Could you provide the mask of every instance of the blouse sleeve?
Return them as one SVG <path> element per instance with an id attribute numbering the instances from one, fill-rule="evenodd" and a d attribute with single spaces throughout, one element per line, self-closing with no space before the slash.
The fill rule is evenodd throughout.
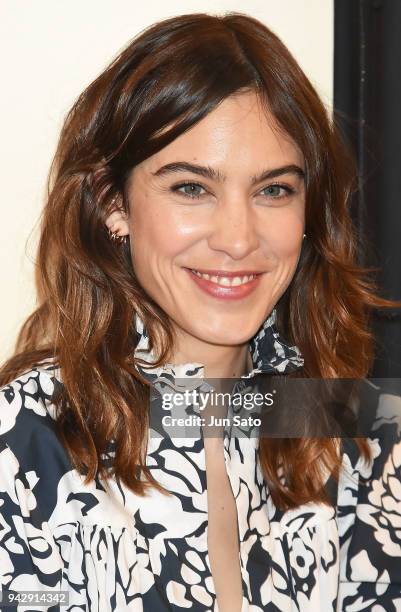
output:
<path id="1" fill-rule="evenodd" d="M 35 482 L 35 476 L 34 472 L 26 474 L 21 470 L 18 459 L 0 436 L 0 583 L 2 588 L 3 602 L 7 600 L 5 591 L 19 592 L 24 591 L 34 592 L 33 598 L 39 597 L 36 592 L 50 591 L 54 592 L 60 590 L 61 572 L 61 560 L 55 543 L 46 522 L 39 524 L 32 520 L 31 513 L 36 507 L 36 501 L 35 496 L 31 489 Z M 43 609 L 43 602 L 36 606 L 30 603 L 29 609 Z M 57 610 L 59 606 L 46 608 L 50 610 Z M 17 610 L 28 609 L 21 605 Z"/>
<path id="2" fill-rule="evenodd" d="M 59 606 L 49 602 L 54 602 L 60 589 L 62 570 L 62 561 L 48 524 L 41 510 L 41 505 L 35 495 L 35 486 L 39 480 L 35 469 L 34 452 L 30 455 L 31 442 L 29 424 L 29 418 L 42 410 L 40 401 L 31 394 L 30 403 L 23 401 L 22 384 L 18 381 L 0 389 L 0 585 L 3 603 L 7 601 L 8 591 L 15 593 L 30 591 L 30 603 L 22 594 L 20 601 L 26 601 L 11 609 L 18 610 L 58 610 Z M 10 441 L 17 441 L 20 452 L 15 450 L 15 445 Z M 31 459 L 24 462 L 27 468 L 23 468 L 22 457 Z M 39 592 L 45 592 L 41 600 Z"/>
<path id="3" fill-rule="evenodd" d="M 378 407 L 368 442 L 370 446 L 372 461 L 365 462 L 346 439 L 349 448 L 345 456 L 346 473 L 340 482 L 339 495 L 338 520 L 341 548 L 341 567 L 339 609 L 345 611 L 365 608 L 392 611 L 401 610 L 401 397 L 394 394 L 382 392 L 379 397 Z"/>

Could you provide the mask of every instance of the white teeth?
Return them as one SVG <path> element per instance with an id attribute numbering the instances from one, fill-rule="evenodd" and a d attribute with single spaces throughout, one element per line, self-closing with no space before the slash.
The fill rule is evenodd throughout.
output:
<path id="1" fill-rule="evenodd" d="M 241 277 L 239 276 L 233 277 L 215 276 L 211 276 L 208 274 L 204 274 L 194 269 L 191 271 L 199 277 L 222 286 L 238 286 L 246 283 L 256 278 L 256 275 L 250 275 Z"/>

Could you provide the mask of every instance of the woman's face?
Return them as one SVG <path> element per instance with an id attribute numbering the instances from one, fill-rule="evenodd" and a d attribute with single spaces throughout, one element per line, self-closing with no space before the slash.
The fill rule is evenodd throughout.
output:
<path id="1" fill-rule="evenodd" d="M 275 121 L 261 109 L 255 93 L 242 93 L 226 99 L 200 122 L 163 149 L 134 168 L 129 179 L 128 192 L 130 209 L 129 226 L 132 261 L 138 280 L 146 291 L 170 317 L 176 327 L 179 337 L 219 345 L 238 345 L 247 342 L 256 332 L 291 282 L 300 254 L 304 228 L 304 199 L 303 156 L 292 141 L 277 130 L 272 129 Z"/>

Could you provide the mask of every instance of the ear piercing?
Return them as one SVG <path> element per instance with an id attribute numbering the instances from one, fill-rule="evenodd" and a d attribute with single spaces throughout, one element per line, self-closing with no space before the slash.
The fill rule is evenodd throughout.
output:
<path id="1" fill-rule="evenodd" d="M 108 228 L 108 232 L 110 240 L 116 243 L 121 244 L 126 243 L 127 239 L 127 237 L 123 235 L 120 235 L 116 232 L 112 232 L 110 228 Z M 114 205 L 118 199 L 119 197 L 119 193 L 112 198 L 110 205 L 110 208 L 113 210 Z"/>
<path id="2" fill-rule="evenodd" d="M 110 240 L 116 243 L 121 244 L 126 243 L 126 241 L 127 237 L 122 235 L 118 235 L 117 232 L 112 232 L 111 229 L 108 229 L 108 232 Z"/>

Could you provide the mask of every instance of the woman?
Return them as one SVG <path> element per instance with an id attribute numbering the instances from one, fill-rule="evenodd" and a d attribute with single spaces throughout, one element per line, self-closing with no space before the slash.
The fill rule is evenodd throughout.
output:
<path id="1" fill-rule="evenodd" d="M 393 532 L 391 541 L 377 536 L 374 525 L 389 519 L 377 493 L 385 477 L 380 472 L 374 489 L 357 486 L 381 467 L 396 479 L 388 491 L 392 520 L 401 521 L 398 499 L 401 446 L 380 446 L 378 439 L 295 438 L 213 437 L 156 436 L 149 424 L 157 407 L 149 401 L 152 382 L 177 390 L 200 388 L 205 378 L 251 380 L 260 375 L 361 378 L 368 374 L 374 353 L 368 325 L 371 307 L 394 305 L 376 296 L 374 284 L 355 263 L 356 243 L 348 212 L 348 197 L 353 177 L 350 161 L 313 87 L 279 39 L 256 19 L 235 12 L 220 17 L 203 14 L 182 15 L 155 24 L 142 32 L 80 96 L 65 120 L 51 173 L 38 253 L 39 306 L 22 327 L 15 355 L 4 364 L 1 373 L 1 578 L 4 591 L 46 591 L 46 609 L 57 609 L 58 591 L 68 592 L 70 610 L 253 610 L 353 610 L 380 603 L 381 609 L 394 610 L 401 591 L 398 573 L 400 538 Z M 338 489 L 327 486 L 340 476 Z"/>

